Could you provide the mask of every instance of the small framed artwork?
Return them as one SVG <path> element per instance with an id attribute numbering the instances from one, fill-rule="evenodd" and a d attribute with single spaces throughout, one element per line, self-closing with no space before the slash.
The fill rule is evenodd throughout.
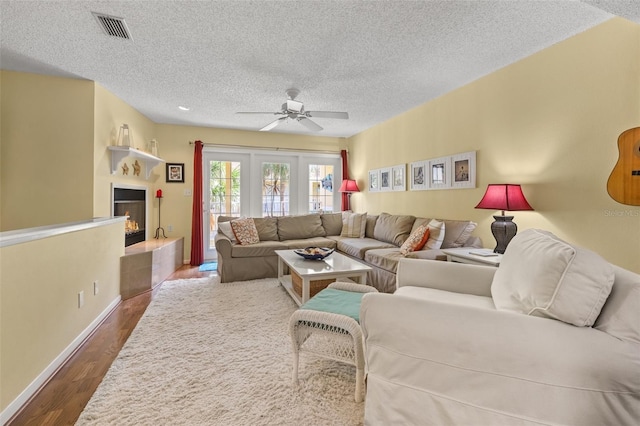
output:
<path id="1" fill-rule="evenodd" d="M 429 162 L 421 161 L 418 162 L 414 162 L 410 164 L 410 190 L 424 190 L 428 188 L 428 182 L 426 170 Z"/>
<path id="2" fill-rule="evenodd" d="M 451 158 L 452 174 L 452 180 L 451 184 L 452 188 L 476 188 L 476 151 L 472 151 L 452 156 Z"/>
<path id="3" fill-rule="evenodd" d="M 384 169 L 380 169 L 380 190 L 383 191 L 390 191 L 392 188 L 392 175 L 391 177 L 392 169 L 390 168 L 382 168 Z"/>
<path id="4" fill-rule="evenodd" d="M 369 192 L 375 192 L 380 191 L 379 174 L 379 170 L 370 170 L 369 173 L 369 186 L 368 188 Z"/>
<path id="5" fill-rule="evenodd" d="M 166 163 L 166 183 L 184 183 L 184 163 Z"/>
<path id="6" fill-rule="evenodd" d="M 403 164 L 392 167 L 392 191 L 406 191 L 406 180 L 405 176 L 406 166 L 407 165 Z"/>
<path id="7" fill-rule="evenodd" d="M 443 157 L 429 160 L 429 189 L 447 189 L 451 188 L 450 169 L 451 157 Z"/>

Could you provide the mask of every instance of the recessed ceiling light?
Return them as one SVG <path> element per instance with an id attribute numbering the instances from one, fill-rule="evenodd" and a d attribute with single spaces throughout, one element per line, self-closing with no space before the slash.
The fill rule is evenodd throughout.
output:
<path id="1" fill-rule="evenodd" d="M 178 106 L 179 109 L 183 111 L 189 111 L 190 109 L 189 107 L 183 106 Z"/>

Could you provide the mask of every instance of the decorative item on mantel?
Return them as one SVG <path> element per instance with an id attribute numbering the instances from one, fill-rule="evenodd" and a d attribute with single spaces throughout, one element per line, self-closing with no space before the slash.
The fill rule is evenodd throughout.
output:
<path id="1" fill-rule="evenodd" d="M 134 176 L 138 176 L 140 175 L 141 167 L 140 162 L 139 164 L 138 160 L 135 160 L 135 161 L 132 166 L 133 166 L 134 172 L 133 171 Z"/>
<path id="2" fill-rule="evenodd" d="M 167 238 L 165 234 L 165 230 L 161 227 L 160 215 L 161 211 L 161 199 L 163 198 L 163 194 L 161 189 L 156 190 L 156 197 L 158 200 L 158 227 L 155 232 L 155 239 L 159 239 L 162 232 L 162 238 Z"/>
<path id="3" fill-rule="evenodd" d="M 485 193 L 482 199 L 475 208 L 497 210 L 502 210 L 502 215 L 492 217 L 496 220 L 491 224 L 491 230 L 497 244 L 494 250 L 495 253 L 503 254 L 512 238 L 517 234 L 517 225 L 512 221 L 514 216 L 505 216 L 505 211 L 519 211 L 534 210 L 529 204 L 523 193 L 520 185 L 510 184 L 489 184 Z"/>
<path id="4" fill-rule="evenodd" d="M 123 124 L 120 128 L 117 141 L 117 145 L 119 146 L 132 147 L 133 145 L 132 141 L 132 137 L 130 133 L 130 130 L 127 124 Z"/>
<path id="5" fill-rule="evenodd" d="M 149 152 L 154 156 L 158 157 L 158 141 L 157 143 L 156 139 L 152 139 L 149 143 Z"/>

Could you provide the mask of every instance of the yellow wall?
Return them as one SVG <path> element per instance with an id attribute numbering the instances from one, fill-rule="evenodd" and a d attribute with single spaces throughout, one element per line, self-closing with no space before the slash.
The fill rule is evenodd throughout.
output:
<path id="1" fill-rule="evenodd" d="M 599 26 L 549 48 L 381 124 L 349 139 L 351 174 L 366 191 L 352 196 L 352 205 L 356 211 L 406 213 L 422 216 L 474 220 L 479 224 L 475 234 L 481 237 L 488 248 L 496 243 L 489 229 L 494 211 L 474 209 L 489 183 L 522 183 L 524 193 L 536 212 L 512 212 L 520 230 L 533 227 L 547 229 L 572 242 L 592 249 L 614 263 L 640 273 L 640 208 L 616 203 L 607 195 L 606 182 L 618 157 L 617 138 L 624 130 L 640 126 L 640 26 L 618 17 Z M 464 152 L 477 150 L 477 188 L 473 189 L 366 193 L 368 170 Z"/>
<path id="2" fill-rule="evenodd" d="M 122 160 L 119 164 L 115 175 L 111 175 L 111 154 L 107 147 L 115 145 L 120 127 L 128 123 L 132 138 L 132 146 L 143 151 L 149 151 L 148 142 L 155 137 L 156 124 L 120 99 L 115 96 L 98 84 L 95 84 L 95 97 L 94 116 L 95 120 L 94 137 L 95 144 L 93 154 L 95 182 L 93 196 L 93 215 L 97 217 L 107 217 L 111 215 L 111 183 L 141 186 L 151 188 L 164 174 L 163 166 L 159 165 L 152 169 L 149 179 L 146 178 L 144 164 L 139 176 L 133 176 L 133 164 L 136 158 L 128 157 Z M 129 169 L 128 174 L 124 176 L 122 166 L 126 163 Z M 149 235 L 154 236 L 152 231 Z"/>
<path id="3" fill-rule="evenodd" d="M 168 162 L 185 164 L 185 183 L 166 183 L 163 169 L 161 179 L 157 181 L 154 190 L 163 189 L 163 195 L 161 217 L 162 225 L 166 232 L 167 237 L 174 237 L 185 236 L 185 259 L 190 259 L 191 243 L 192 197 L 184 195 L 184 189 L 193 189 L 193 161 L 194 145 L 189 145 L 189 141 L 201 140 L 204 144 L 230 145 L 265 148 L 275 147 L 291 149 L 308 149 L 330 151 L 338 151 L 346 146 L 346 139 L 316 136 L 304 136 L 287 134 L 187 126 L 163 125 L 157 125 L 156 132 L 159 148 L 159 156 Z M 155 227 L 157 227 L 157 203 L 154 202 L 154 213 L 152 219 Z M 173 226 L 173 232 L 168 231 L 168 224 Z"/>
<path id="4" fill-rule="evenodd" d="M 0 208 L 0 230 L 4 231 L 81 220 L 92 217 L 93 175 L 93 82 L 23 73 L 0 71 L 1 98 L 0 119 L 1 124 L 0 189 L 3 201 Z"/>
<path id="5" fill-rule="evenodd" d="M 124 253 L 123 222 L 0 248 L 0 278 L 1 288 L 0 311 L 0 333 L 2 341 L 0 347 L 0 411 L 4 410 L 33 380 L 120 295 L 119 282 L 120 258 Z M 78 309 L 78 294 L 84 290 L 85 305 Z M 93 283 L 96 279 L 99 283 L 98 295 L 93 295 Z"/>

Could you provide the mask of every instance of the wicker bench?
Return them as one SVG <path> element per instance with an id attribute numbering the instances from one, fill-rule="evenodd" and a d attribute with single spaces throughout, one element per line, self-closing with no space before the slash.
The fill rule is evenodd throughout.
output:
<path id="1" fill-rule="evenodd" d="M 303 351 L 334 360 L 350 364 L 356 366 L 356 381 L 355 400 L 360 403 L 363 399 L 364 387 L 364 357 L 362 339 L 362 332 L 358 321 L 352 317 L 340 312 L 340 308 L 332 312 L 314 309 L 314 299 L 312 298 L 298 310 L 292 314 L 290 321 L 290 335 L 292 340 L 294 361 L 293 368 L 293 377 L 294 385 L 298 384 L 298 375 L 299 353 Z M 378 292 L 374 287 L 360 284 L 345 282 L 334 282 L 326 288 L 348 292 L 359 293 Z M 359 312 L 361 295 L 346 303 L 351 312 Z M 334 296 L 335 292 L 319 296 L 331 298 L 340 298 L 339 294 Z"/>

